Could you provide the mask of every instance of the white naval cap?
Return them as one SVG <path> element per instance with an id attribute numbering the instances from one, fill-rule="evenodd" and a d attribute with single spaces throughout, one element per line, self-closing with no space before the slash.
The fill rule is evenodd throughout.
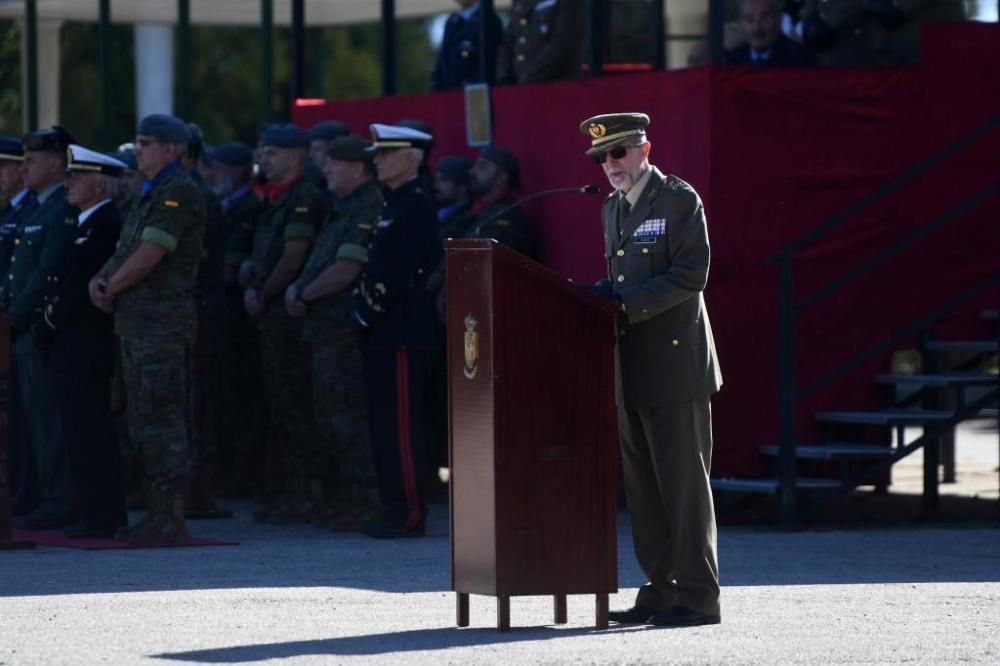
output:
<path id="1" fill-rule="evenodd" d="M 372 146 L 367 149 L 371 151 L 404 148 L 416 148 L 425 149 L 429 148 L 433 141 L 433 136 L 425 132 L 408 127 L 383 124 L 371 124 L 370 129 L 372 137 Z"/>
<path id="2" fill-rule="evenodd" d="M 99 173 L 112 176 L 120 176 L 128 167 L 125 163 L 113 157 L 84 147 L 76 144 L 70 144 L 67 150 L 68 155 L 66 173 Z"/>

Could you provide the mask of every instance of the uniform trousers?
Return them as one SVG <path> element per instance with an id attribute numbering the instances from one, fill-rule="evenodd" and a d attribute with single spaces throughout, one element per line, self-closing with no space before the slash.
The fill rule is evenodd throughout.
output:
<path id="1" fill-rule="evenodd" d="M 75 502 L 75 492 L 69 454 L 62 442 L 59 419 L 53 417 L 50 379 L 46 370 L 45 352 L 39 349 L 29 332 L 21 336 L 14 344 L 14 358 L 17 368 L 22 418 L 18 426 L 22 443 L 29 448 L 35 466 L 41 503 L 39 509 L 52 514 L 69 514 L 73 509 Z"/>
<path id="2" fill-rule="evenodd" d="M 155 484 L 170 485 L 187 481 L 190 472 L 191 452 L 188 428 L 188 368 L 191 340 L 181 334 L 173 335 L 121 336 L 122 367 L 127 398 L 127 419 L 130 438 L 143 457 L 147 475 Z"/>
<path id="3" fill-rule="evenodd" d="M 17 357 L 12 353 L 8 382 L 7 425 L 8 440 L 7 457 L 8 482 L 13 506 L 12 511 L 15 516 L 28 515 L 40 503 L 37 475 L 31 449 L 30 437 L 20 396 L 21 391 L 19 383 Z"/>
<path id="4" fill-rule="evenodd" d="M 116 440 L 110 402 L 111 376 L 103 373 L 57 371 L 51 372 L 55 415 L 60 420 L 63 443 L 69 453 L 78 499 L 77 515 L 80 523 L 93 528 L 114 528 L 128 524 L 121 473 L 121 458 Z"/>
<path id="5" fill-rule="evenodd" d="M 375 467 L 381 501 L 385 510 L 387 521 L 410 528 L 423 527 L 426 505 L 423 484 L 425 477 L 426 461 L 421 394 L 424 384 L 429 353 L 422 351 L 394 350 L 365 350 L 363 354 L 365 386 Z"/>
<path id="6" fill-rule="evenodd" d="M 687 402 L 665 403 L 657 406 L 634 409 L 618 408 L 625 487 L 637 560 L 649 583 L 640 589 L 636 604 L 661 612 L 676 604 L 706 615 L 720 615 L 716 524 L 709 478 L 712 449 L 710 398 L 704 397 Z"/>

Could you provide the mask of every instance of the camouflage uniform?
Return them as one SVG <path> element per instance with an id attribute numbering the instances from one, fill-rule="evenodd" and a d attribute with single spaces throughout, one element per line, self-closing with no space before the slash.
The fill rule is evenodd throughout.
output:
<path id="1" fill-rule="evenodd" d="M 365 402 L 361 353 L 349 323 L 352 303 L 351 288 L 346 288 L 340 292 L 311 302 L 303 332 L 313 351 L 313 410 L 321 441 L 333 454 L 339 472 L 337 480 L 342 490 L 357 486 L 374 489 L 374 475 Z M 377 183 L 369 182 L 360 186 L 345 197 L 337 200 L 304 270 L 295 284 L 304 288 L 327 268 L 343 258 L 363 263 L 367 261 L 368 238 L 382 208 L 383 200 Z M 319 451 L 313 469 L 327 469 L 324 451 Z M 345 491 L 338 493 L 342 503 L 349 501 Z"/>
<path id="2" fill-rule="evenodd" d="M 287 314 L 282 293 L 272 299 L 259 323 L 263 384 L 269 411 L 269 448 L 281 454 L 287 479 L 286 490 L 299 491 L 307 479 L 316 478 L 317 470 L 309 468 L 309 447 L 315 446 L 315 429 L 311 405 L 312 396 L 311 359 L 309 345 L 303 340 L 302 321 Z M 308 178 L 301 178 L 260 213 L 254 235 L 253 260 L 258 272 L 251 286 L 259 293 L 283 254 L 286 241 L 299 240 L 314 241 L 328 209 L 328 203 L 318 188 Z"/>
<path id="3" fill-rule="evenodd" d="M 116 252 L 103 273 L 110 278 L 145 241 L 164 246 L 169 252 L 147 277 L 117 296 L 114 303 L 115 330 L 121 340 L 121 362 L 128 401 L 127 410 L 130 438 L 143 455 L 147 473 L 158 486 L 186 481 L 190 464 L 190 448 L 186 415 L 188 407 L 187 363 L 197 324 L 193 293 L 196 274 L 201 257 L 206 215 L 204 199 L 199 189 L 177 163 L 171 163 L 157 177 L 151 190 L 137 201 L 124 224 Z"/>
<path id="4" fill-rule="evenodd" d="M 244 309 L 243 292 L 236 278 L 242 262 L 251 255 L 256 220 L 262 208 L 261 201 L 248 185 L 246 191 L 238 191 L 223 201 L 225 240 L 224 252 L 225 298 L 225 326 L 221 351 L 223 362 L 222 413 L 221 426 L 227 435 L 226 448 L 222 451 L 232 484 L 230 490 L 242 495 L 252 492 L 258 477 L 259 458 L 264 448 L 264 433 L 266 429 L 266 406 L 262 396 L 260 350 L 256 328 Z"/>

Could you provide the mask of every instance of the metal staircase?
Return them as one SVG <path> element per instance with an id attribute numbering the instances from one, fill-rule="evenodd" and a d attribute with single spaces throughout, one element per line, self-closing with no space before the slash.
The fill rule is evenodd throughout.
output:
<path id="1" fill-rule="evenodd" d="M 874 205 L 900 193 L 948 159 L 1000 129 L 999 115 L 933 154 L 817 226 L 773 255 L 767 263 L 778 266 L 778 405 L 779 441 L 761 447 L 760 453 L 774 463 L 774 476 L 761 479 L 713 478 L 712 487 L 717 491 L 776 494 L 779 498 L 782 525 L 792 527 L 800 520 L 797 504 L 800 495 L 830 499 L 843 496 L 860 486 L 879 483 L 892 464 L 920 449 L 924 449 L 924 509 L 931 512 L 938 504 L 939 441 L 953 437 L 955 425 L 970 418 L 996 415 L 1000 396 L 1000 382 L 993 362 L 991 374 L 980 371 L 987 359 L 996 357 L 1000 343 L 1000 325 L 996 308 L 980 312 L 984 339 L 967 340 L 927 339 L 935 325 L 966 312 L 991 294 L 997 303 L 1000 272 L 996 267 L 989 276 L 978 275 L 948 302 L 901 327 L 806 386 L 799 386 L 796 359 L 797 315 L 885 266 L 911 248 L 985 205 L 1000 202 L 1000 174 L 965 200 L 951 202 L 948 210 L 921 225 L 805 296 L 796 292 L 795 260 L 799 252 Z M 824 389 L 894 350 L 915 345 L 921 353 L 924 368 L 920 374 L 879 374 L 873 380 L 884 387 L 909 389 L 912 395 L 875 411 L 823 410 L 813 414 L 828 435 L 837 431 L 850 431 L 848 437 L 829 437 L 828 444 L 799 443 L 795 425 L 802 400 L 818 395 Z M 839 466 L 839 478 L 799 476 L 799 467 L 816 467 L 816 461 L 826 461 L 823 472 Z M 881 442 L 889 442 L 891 431 L 896 433 L 892 446 L 865 444 L 874 429 L 882 430 Z M 903 435 L 907 427 L 923 427 L 923 434 L 913 442 L 905 443 Z M 947 367 L 947 355 L 966 355 L 966 360 L 958 367 Z M 996 255 L 996 248 L 974 247 L 974 251 Z M 912 270 L 928 270 L 926 265 Z"/>

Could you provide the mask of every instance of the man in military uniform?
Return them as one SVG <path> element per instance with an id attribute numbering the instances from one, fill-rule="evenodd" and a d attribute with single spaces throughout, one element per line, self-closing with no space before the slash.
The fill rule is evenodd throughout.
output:
<path id="1" fill-rule="evenodd" d="M 186 513 L 213 517 L 219 512 L 215 502 L 215 476 L 218 463 L 221 431 L 221 396 L 223 389 L 221 348 L 223 344 L 224 308 L 224 260 L 226 236 L 220 199 L 202 175 L 205 153 L 203 133 L 197 124 L 189 122 L 187 126 L 191 136 L 181 164 L 201 191 L 206 204 L 206 226 L 204 238 L 204 249 L 197 276 L 195 293 L 198 317 L 197 333 L 190 357 L 191 391 L 191 434 L 193 454 L 193 467 L 188 489 Z"/>
<path id="2" fill-rule="evenodd" d="M 121 230 L 121 217 L 112 199 L 126 165 L 115 158 L 71 144 L 68 162 L 67 201 L 82 211 L 76 216 L 73 241 L 59 264 L 47 275 L 43 306 L 43 326 L 38 326 L 35 339 L 46 352 L 54 418 L 59 420 L 62 445 L 69 453 L 77 495 L 77 523 L 64 531 L 71 538 L 108 538 L 127 522 L 121 478 L 121 462 L 115 439 L 110 407 L 110 384 L 115 346 L 112 316 L 93 307 L 88 295 L 88 283 L 114 252 Z"/>
<path id="3" fill-rule="evenodd" d="M 513 0 L 510 12 L 510 20 L 500 56 L 498 82 L 523 84 L 576 78 L 580 77 L 581 52 L 584 35 L 586 3 L 572 0 Z"/>
<path id="4" fill-rule="evenodd" d="M 264 387 L 268 399 L 271 431 L 269 441 L 283 455 L 287 495 L 255 516 L 258 520 L 277 523 L 310 522 L 316 512 L 325 510 L 323 471 L 312 466 L 318 447 L 312 410 L 311 357 L 309 346 L 302 338 L 302 321 L 288 314 L 284 306 L 285 291 L 302 269 L 328 210 L 326 197 L 305 174 L 309 143 L 308 134 L 298 126 L 287 125 L 269 125 L 261 135 L 261 165 L 268 178 L 269 203 L 258 218 L 251 261 L 255 277 L 245 293 L 244 302 L 247 313 L 259 323 Z"/>
<path id="5" fill-rule="evenodd" d="M 473 165 L 469 177 L 469 188 L 477 198 L 474 210 L 475 214 L 463 236 L 470 238 L 492 238 L 529 257 L 536 257 L 536 240 L 534 230 L 519 207 L 512 207 L 515 192 L 519 186 L 520 167 L 517 158 L 510 151 L 494 146 L 487 146 L 481 149 L 479 157 Z"/>
<path id="6" fill-rule="evenodd" d="M 614 190 L 601 209 L 609 276 L 600 286 L 620 307 L 616 353 L 616 395 L 625 486 L 637 559 L 649 582 L 640 589 L 633 608 L 609 615 L 614 621 L 673 626 L 716 624 L 720 619 L 716 526 L 709 477 L 712 449 L 710 397 L 722 384 L 703 292 L 707 279 L 710 255 L 705 215 L 700 198 L 690 185 L 671 175 L 665 175 L 649 163 L 650 144 L 644 133 L 650 119 L 643 113 L 598 115 L 583 122 L 579 128 L 592 142 L 587 154 L 600 164 Z"/>
<path id="7" fill-rule="evenodd" d="M 419 167 L 432 137 L 427 133 L 404 127 L 374 124 L 371 128 L 378 178 L 387 189 L 386 204 L 372 234 L 368 257 L 354 305 L 354 319 L 360 328 L 366 392 L 376 473 L 385 516 L 362 527 L 362 532 L 376 538 L 420 537 L 425 533 L 426 504 L 422 487 L 426 472 L 421 396 L 428 354 L 434 345 L 434 316 L 431 294 L 425 282 L 440 259 L 441 251 L 433 202 L 418 178 Z"/>
<path id="8" fill-rule="evenodd" d="M 68 452 L 61 444 L 58 420 L 53 418 L 50 389 L 45 368 L 45 353 L 36 345 L 34 329 L 41 324 L 39 312 L 45 287 L 45 278 L 59 263 L 72 242 L 77 210 L 66 201 L 65 173 L 66 151 L 73 138 L 60 126 L 26 135 L 23 139 L 25 153 L 22 167 L 23 183 L 37 195 L 38 206 L 21 218 L 5 286 L 5 294 L 13 348 L 12 362 L 16 367 L 19 395 L 11 401 L 21 406 L 23 418 L 19 422 L 20 451 L 31 450 L 36 468 L 41 504 L 17 523 L 24 529 L 53 529 L 62 527 L 72 520 L 75 509 L 75 496 Z"/>
<path id="9" fill-rule="evenodd" d="M 481 29 L 483 14 L 479 0 L 456 0 L 460 10 L 450 15 L 446 23 L 434 69 L 431 76 L 431 91 L 440 91 L 460 89 L 466 84 L 481 82 L 480 57 L 484 47 L 480 45 Z M 495 70 L 502 33 L 502 22 L 494 11 L 487 17 L 489 34 L 486 48 L 486 70 L 492 74 Z"/>
<path id="10" fill-rule="evenodd" d="M 140 197 L 126 219 L 114 254 L 88 285 L 91 301 L 101 310 L 114 313 L 115 332 L 120 336 L 121 363 L 127 395 L 128 426 L 131 440 L 143 454 L 152 489 L 146 516 L 136 525 L 119 533 L 132 544 L 147 545 L 181 543 L 187 540 L 183 501 L 191 464 L 188 425 L 188 360 L 197 325 L 194 297 L 195 280 L 202 253 L 206 221 L 205 201 L 200 189 L 185 172 L 180 161 L 186 152 L 190 133 L 185 123 L 172 115 L 152 114 L 140 120 L 135 141 L 137 166 L 146 179 Z"/>
<path id="11" fill-rule="evenodd" d="M 228 491 L 244 497 L 253 493 L 258 479 L 258 458 L 263 448 L 266 423 L 260 373 L 260 352 L 256 327 L 243 307 L 243 290 L 238 281 L 240 265 L 251 255 L 254 230 L 261 203 L 253 188 L 253 150 L 242 142 L 227 142 L 213 150 L 213 161 L 216 171 L 216 190 L 221 199 L 225 245 L 223 277 L 225 284 L 225 312 L 223 357 L 222 425 L 226 433 L 223 470 L 228 476 Z"/>
<path id="12" fill-rule="evenodd" d="M 334 139 L 327 150 L 324 169 L 329 189 L 336 196 L 333 208 L 302 273 L 286 292 L 286 308 L 291 315 L 305 318 L 304 334 L 312 349 L 313 411 L 325 453 L 332 453 L 338 472 L 334 480 L 338 488 L 332 503 L 332 512 L 322 523 L 340 531 L 357 530 L 366 521 L 376 517 L 378 508 L 364 391 L 361 354 L 350 326 L 351 293 L 367 260 L 369 237 L 382 209 L 383 201 L 378 183 L 373 179 L 369 142 L 355 134 Z M 321 457 L 315 462 L 320 469 L 328 469 L 328 462 Z"/>
<path id="13" fill-rule="evenodd" d="M 319 122 L 306 131 L 310 141 L 309 150 L 309 162 L 322 172 L 326 157 L 326 152 L 331 142 L 335 139 L 350 134 L 347 125 L 332 119 Z M 326 186 L 325 177 L 322 186 Z"/>
<path id="14" fill-rule="evenodd" d="M 23 160 L 23 149 L 20 137 L 0 137 L 0 286 L 7 274 L 15 246 L 15 241 L 20 219 L 37 204 L 34 193 L 25 187 L 20 168 Z M 23 442 L 19 436 L 19 430 L 24 427 L 19 421 L 22 415 L 22 407 L 12 401 L 18 398 L 16 367 L 12 362 L 7 384 L 10 388 L 7 393 L 8 434 L 7 461 L 14 516 L 22 516 L 37 505 L 37 478 L 30 452 L 19 450 Z M 2 301 L 2 287 L 0 287 L 0 301 Z"/>

